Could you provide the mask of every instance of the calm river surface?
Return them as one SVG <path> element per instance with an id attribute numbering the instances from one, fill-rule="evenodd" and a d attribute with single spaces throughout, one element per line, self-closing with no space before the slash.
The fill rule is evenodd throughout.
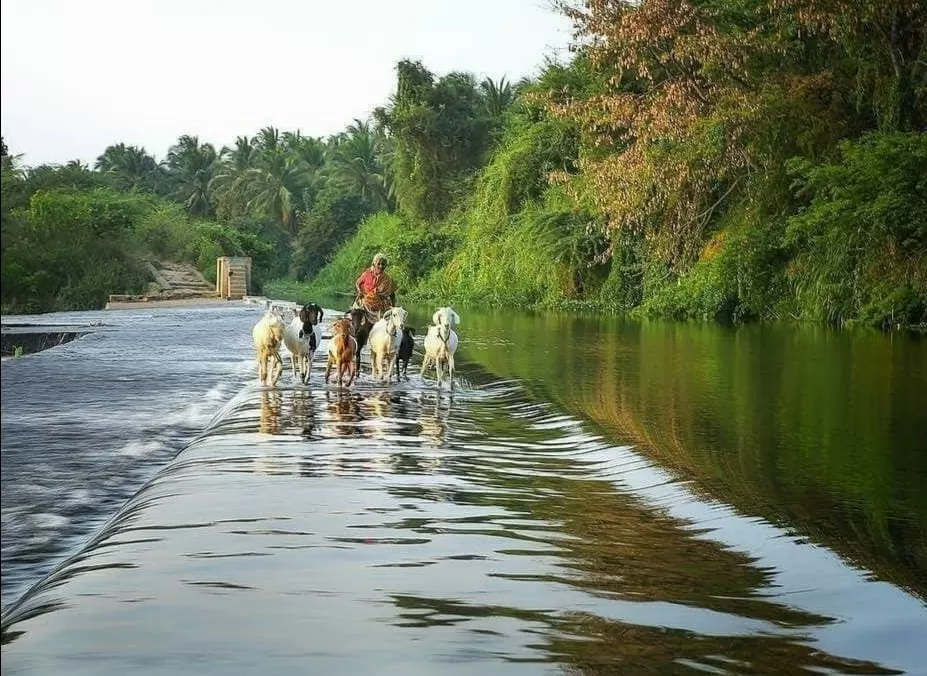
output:
<path id="1" fill-rule="evenodd" d="M 330 673 L 425 674 L 927 673 L 927 341 L 909 337 L 787 326 L 726 327 L 461 309 L 458 386 L 452 395 L 420 377 L 421 339 L 431 309 L 409 308 L 419 335 L 408 382 L 387 386 L 371 381 L 368 370 L 350 391 L 322 385 L 323 351 L 316 355 L 309 387 L 295 387 L 288 368 L 275 389 L 257 387 L 249 329 L 262 312 L 256 306 L 233 305 L 4 317 L 4 321 L 80 325 L 93 332 L 63 346 L 2 363 L 2 513 L 3 673 Z"/>

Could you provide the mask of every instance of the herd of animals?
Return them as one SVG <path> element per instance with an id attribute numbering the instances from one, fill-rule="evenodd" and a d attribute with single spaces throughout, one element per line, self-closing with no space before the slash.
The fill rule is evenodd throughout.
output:
<path id="1" fill-rule="evenodd" d="M 415 330 L 405 324 L 409 313 L 401 307 L 393 307 L 382 313 L 378 320 L 373 322 L 365 309 L 352 309 L 331 323 L 331 338 L 328 345 L 324 380 L 328 383 L 333 370 L 339 387 L 351 387 L 360 372 L 362 348 L 369 346 L 372 378 L 390 382 L 395 372 L 397 380 L 408 377 L 407 371 L 413 352 Z M 321 345 L 323 310 L 317 303 L 309 303 L 297 308 L 288 324 L 281 314 L 273 310 L 267 311 L 253 328 L 252 335 L 257 353 L 258 375 L 261 384 L 275 386 L 283 371 L 283 362 L 280 352 L 281 344 L 285 346 L 291 357 L 294 381 L 299 384 L 309 383 L 312 360 Z M 453 389 L 455 366 L 454 358 L 459 341 L 455 328 L 460 324 L 460 316 L 450 307 L 440 307 L 434 313 L 423 342 L 424 354 L 421 372 L 423 377 L 430 366 L 435 368 L 436 385 L 440 386 L 446 375 L 449 385 Z"/>

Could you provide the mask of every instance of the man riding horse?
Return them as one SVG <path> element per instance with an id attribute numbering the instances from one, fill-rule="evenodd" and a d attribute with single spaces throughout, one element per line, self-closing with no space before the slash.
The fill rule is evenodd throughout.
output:
<path id="1" fill-rule="evenodd" d="M 398 288 L 397 284 L 385 271 L 387 264 L 387 257 L 382 253 L 377 253 L 373 259 L 372 265 L 359 276 L 355 284 L 356 298 L 352 308 L 362 308 L 366 310 L 371 323 L 376 322 L 384 312 L 395 305 L 395 295 Z"/>

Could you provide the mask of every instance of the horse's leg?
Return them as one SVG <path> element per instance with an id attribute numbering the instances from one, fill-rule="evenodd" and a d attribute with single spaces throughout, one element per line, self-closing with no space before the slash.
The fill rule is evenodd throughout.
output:
<path id="1" fill-rule="evenodd" d="M 292 352 L 290 353 L 291 359 L 291 364 L 294 378 L 294 382 L 300 382 L 299 365 L 299 357 L 296 353 Z"/>
<path id="2" fill-rule="evenodd" d="M 259 380 L 262 386 L 266 384 L 267 371 L 266 368 L 266 359 L 264 353 L 259 353 L 258 358 L 258 374 Z"/>
<path id="3" fill-rule="evenodd" d="M 426 371 L 429 364 L 429 357 L 427 352 L 423 358 L 423 360 L 421 370 L 421 375 L 423 378 L 426 372 Z"/>
<path id="4" fill-rule="evenodd" d="M 449 385 L 451 390 L 455 389 L 454 388 L 455 364 L 454 355 L 450 354 L 448 358 L 448 367 Z"/>
<path id="5" fill-rule="evenodd" d="M 440 389 L 441 385 L 442 377 L 442 360 L 440 357 L 436 357 L 435 361 L 436 377 L 436 387 Z"/>
<path id="6" fill-rule="evenodd" d="M 330 374 L 333 363 L 332 358 L 329 354 L 327 360 L 324 377 L 324 381 L 327 385 L 329 382 Z"/>

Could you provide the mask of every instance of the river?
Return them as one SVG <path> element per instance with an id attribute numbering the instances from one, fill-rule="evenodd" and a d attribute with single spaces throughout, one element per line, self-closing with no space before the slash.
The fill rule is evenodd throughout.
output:
<path id="1" fill-rule="evenodd" d="M 294 387 L 288 369 L 275 390 L 257 387 L 250 338 L 257 307 L 232 305 L 44 315 L 30 322 L 87 327 L 87 335 L 47 351 L 2 362 L 3 673 L 155 673 L 193 669 L 198 673 L 514 673 L 923 673 L 927 654 L 927 461 L 923 404 L 927 399 L 927 342 L 903 335 L 789 326 L 730 327 L 532 313 L 462 311 L 457 389 L 439 392 L 419 375 L 421 330 L 408 381 L 385 386 L 365 375 L 348 391 L 322 386 L 323 355 L 317 354 L 309 387 Z M 430 311 L 411 307 L 411 324 L 423 329 Z"/>

